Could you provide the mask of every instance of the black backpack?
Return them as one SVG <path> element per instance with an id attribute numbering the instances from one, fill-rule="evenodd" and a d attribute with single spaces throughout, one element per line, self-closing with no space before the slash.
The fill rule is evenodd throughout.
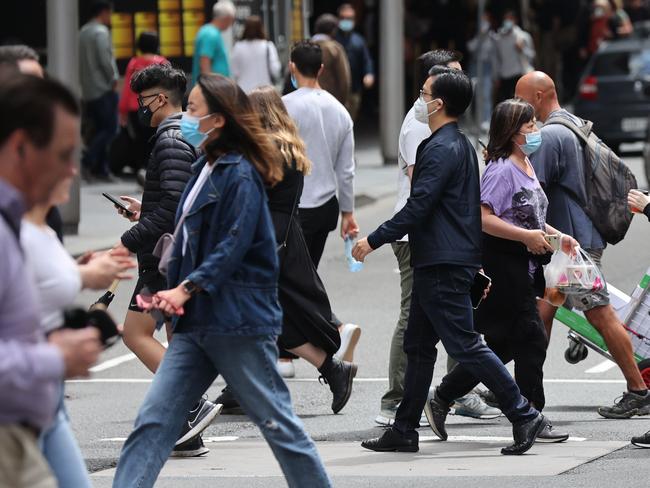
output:
<path id="1" fill-rule="evenodd" d="M 630 189 L 637 188 L 636 178 L 624 163 L 592 130 L 593 122 L 581 119 L 584 125 L 580 127 L 569 119 L 562 117 L 551 117 L 545 125 L 556 124 L 561 125 L 571 130 L 582 143 L 584 157 L 585 185 L 587 198 L 583 209 L 605 241 L 611 244 L 616 244 L 624 238 L 631 223 L 633 215 L 630 210 L 627 201 L 627 195 Z"/>

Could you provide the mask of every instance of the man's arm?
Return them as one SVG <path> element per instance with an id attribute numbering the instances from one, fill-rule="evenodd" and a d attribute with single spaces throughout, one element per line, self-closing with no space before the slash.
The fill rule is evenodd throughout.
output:
<path id="1" fill-rule="evenodd" d="M 201 56 L 199 61 L 200 65 L 200 73 L 203 74 L 207 74 L 211 73 L 212 69 L 212 60 L 210 57 L 206 56 Z"/>
<path id="2" fill-rule="evenodd" d="M 372 87 L 374 83 L 374 64 L 366 43 L 364 39 L 361 37 L 364 72 L 363 82 L 366 89 L 368 89 Z"/>
<path id="3" fill-rule="evenodd" d="M 106 79 L 110 82 L 115 83 L 118 78 L 118 74 L 113 56 L 112 47 L 110 36 L 107 31 L 102 30 L 97 33 L 95 37 L 96 54 L 99 66 Z"/>
<path id="4" fill-rule="evenodd" d="M 383 224 L 374 232 L 368 236 L 368 244 L 374 249 L 389 242 L 393 242 L 407 234 L 413 227 L 421 222 L 427 217 L 442 195 L 451 175 L 450 165 L 445 163 L 444 149 L 437 147 L 427 148 L 417 164 L 421 165 L 418 178 L 413 184 L 410 196 L 404 208 L 397 213 L 394 217 Z"/>

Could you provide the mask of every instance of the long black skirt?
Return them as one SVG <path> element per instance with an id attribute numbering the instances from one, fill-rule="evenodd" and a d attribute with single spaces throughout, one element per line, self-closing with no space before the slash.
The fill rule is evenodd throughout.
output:
<path id="1" fill-rule="evenodd" d="M 340 335 L 336 326 L 332 321 L 332 314 L 329 300 L 323 284 L 312 261 L 298 219 L 294 216 L 288 234 L 286 246 L 279 250 L 280 272 L 278 286 L 280 304 L 283 310 L 283 330 L 278 342 L 280 348 L 287 350 L 309 343 L 324 350 L 329 355 L 333 355 L 340 348 Z M 282 243 L 286 235 L 290 217 L 287 213 L 271 212 L 278 243 Z"/>

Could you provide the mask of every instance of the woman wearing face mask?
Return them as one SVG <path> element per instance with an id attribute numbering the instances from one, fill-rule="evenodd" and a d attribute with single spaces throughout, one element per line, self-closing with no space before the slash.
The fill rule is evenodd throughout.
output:
<path id="1" fill-rule="evenodd" d="M 137 417 L 134 430 L 125 443 L 117 469 L 114 485 L 122 487 L 152 487 L 182 427 L 184 414 L 221 373 L 245 412 L 259 427 L 274 453 L 291 487 L 327 487 L 331 485 L 315 447 L 292 410 L 289 392 L 277 370 L 277 337 L 281 330 L 282 314 L 277 299 L 278 260 L 276 238 L 266 200 L 265 185 L 273 186 L 283 178 L 283 161 L 278 150 L 266 133 L 247 96 L 232 80 L 216 74 L 201 75 L 190 94 L 188 106 L 181 123 L 183 138 L 206 153 L 195 164 L 195 173 L 181 199 L 177 220 L 178 230 L 168 268 L 168 284 L 172 288 L 156 293 L 151 306 L 173 316 L 174 336 Z"/>
<path id="2" fill-rule="evenodd" d="M 546 356 L 547 339 L 544 327 L 537 310 L 536 299 L 544 294 L 545 285 L 542 264 L 547 263 L 554 248 L 545 239 L 545 234 L 560 234 L 545 221 L 548 202 L 528 158 L 542 143 L 540 131 L 536 128 L 533 107 L 524 101 L 512 99 L 498 104 L 492 116 L 487 154 L 487 168 L 481 180 L 482 227 L 484 232 L 483 249 L 483 270 L 493 280 L 490 292 L 474 314 L 476 330 L 483 334 L 488 345 L 506 365 L 510 360 L 515 362 L 515 378 L 523 396 L 540 412 L 544 408 L 543 367 Z M 474 388 L 479 382 L 459 365 L 444 378 L 439 388 L 439 394 L 444 398 L 455 398 Z M 558 433 L 550 426 L 543 430 L 537 440 L 544 442 L 562 442 L 568 438 L 568 434 Z M 560 240 L 566 251 L 578 245 L 570 236 L 562 236 Z"/>

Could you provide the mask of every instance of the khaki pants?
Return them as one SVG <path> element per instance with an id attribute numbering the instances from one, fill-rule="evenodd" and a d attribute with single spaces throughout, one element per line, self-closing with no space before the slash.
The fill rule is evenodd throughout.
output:
<path id="1" fill-rule="evenodd" d="M 358 117 L 361 104 L 362 100 L 362 91 L 357 93 L 350 93 L 347 104 L 347 108 L 350 116 L 355 123 Z"/>
<path id="2" fill-rule="evenodd" d="M 57 484 L 38 446 L 36 435 L 27 428 L 16 424 L 0 425 L 0 488 L 56 488 Z"/>

